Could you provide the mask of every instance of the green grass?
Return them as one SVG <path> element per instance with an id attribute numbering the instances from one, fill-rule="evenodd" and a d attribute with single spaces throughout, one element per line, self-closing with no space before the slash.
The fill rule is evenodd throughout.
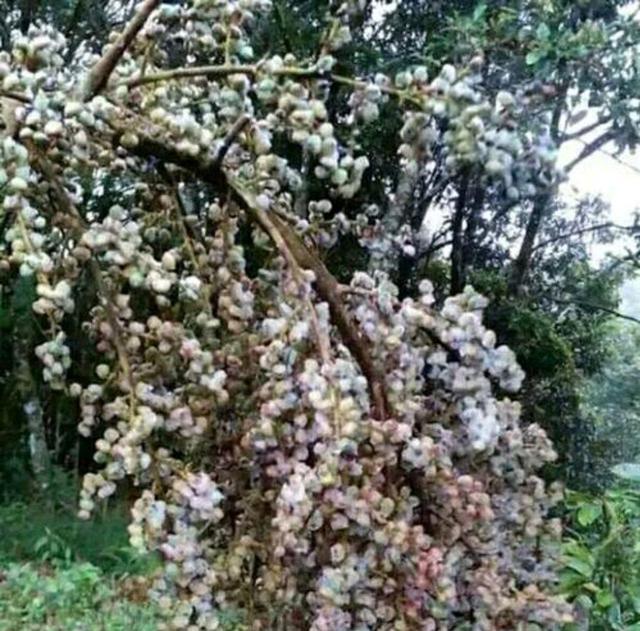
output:
<path id="1" fill-rule="evenodd" d="M 16 502 L 0 506 L 0 631 L 155 631 L 159 627 L 161 619 L 155 607 L 147 600 L 144 582 L 159 566 L 159 560 L 151 555 L 142 556 L 129 546 L 127 531 L 129 515 L 124 504 L 114 504 L 87 523 L 79 520 L 72 509 L 72 501 L 56 501 L 48 504 Z M 247 628 L 242 623 L 242 615 L 225 613 L 220 620 L 222 631 L 237 631 Z"/>
<path id="2" fill-rule="evenodd" d="M 0 508 L 0 565 L 11 563 L 64 561 L 68 562 L 89 563 L 107 573 L 116 575 L 148 573 L 156 564 L 153 557 L 141 556 L 129 546 L 127 531 L 129 516 L 125 507 L 117 506 L 87 522 L 80 521 L 69 509 L 54 509 L 38 504 L 13 503 Z"/>
<path id="3" fill-rule="evenodd" d="M 113 506 L 89 522 L 82 522 L 77 518 L 70 502 L 36 503 L 29 504 L 15 502 L 0 507 L 0 631 L 152 631 L 158 628 L 160 618 L 150 602 L 140 603 L 129 601 L 123 588 L 128 578 L 150 574 L 158 565 L 154 557 L 141 555 L 129 546 L 127 536 L 128 511 L 121 505 Z"/>

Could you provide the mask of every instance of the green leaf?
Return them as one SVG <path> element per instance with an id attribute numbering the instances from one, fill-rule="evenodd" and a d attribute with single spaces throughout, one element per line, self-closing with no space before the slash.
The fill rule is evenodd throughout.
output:
<path id="1" fill-rule="evenodd" d="M 580 525 L 584 527 L 590 526 L 592 524 L 601 517 L 603 510 L 601 504 L 588 503 L 582 505 L 577 512 L 577 520 Z"/>
<path id="2" fill-rule="evenodd" d="M 614 474 L 622 479 L 635 482 L 640 482 L 640 464 L 634 463 L 622 463 L 614 466 L 611 470 Z"/>
<path id="3" fill-rule="evenodd" d="M 527 65 L 534 65 L 538 63 L 544 54 L 541 50 L 537 49 L 538 50 L 533 50 L 529 52 L 526 56 L 526 61 Z"/>
<path id="4" fill-rule="evenodd" d="M 607 590 L 600 590 L 596 596 L 596 601 L 598 605 L 602 608 L 607 608 L 611 606 L 615 601 L 615 597 L 612 593 Z"/>
<path id="5" fill-rule="evenodd" d="M 622 616 L 620 604 L 621 603 L 615 602 L 609 609 L 607 615 L 608 621 L 613 625 L 620 625 L 622 622 Z"/>
<path id="6" fill-rule="evenodd" d="M 536 31 L 536 35 L 537 39 L 546 41 L 550 38 L 551 32 L 547 24 L 545 23 L 540 23 Z"/>
<path id="7" fill-rule="evenodd" d="M 487 5 L 484 3 L 479 3 L 481 4 L 477 5 L 474 11 L 473 16 L 473 20 L 475 21 L 479 21 L 483 19 L 487 11 Z"/>
<path id="8" fill-rule="evenodd" d="M 591 563 L 578 558 L 573 557 L 566 559 L 565 564 L 566 567 L 573 570 L 582 576 L 586 577 L 588 578 L 592 576 L 593 571 L 594 567 L 592 561 Z"/>
<path id="9" fill-rule="evenodd" d="M 579 608 L 585 611 L 589 611 L 593 605 L 592 600 L 586 595 L 583 594 L 579 596 L 574 600 L 574 605 Z"/>

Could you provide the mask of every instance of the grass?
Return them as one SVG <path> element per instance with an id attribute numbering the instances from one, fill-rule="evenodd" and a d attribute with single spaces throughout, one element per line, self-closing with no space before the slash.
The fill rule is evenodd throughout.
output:
<path id="1" fill-rule="evenodd" d="M 116 506 L 89 522 L 80 521 L 68 508 L 55 510 L 39 504 L 14 503 L 0 507 L 0 565 L 9 563 L 65 561 L 91 564 L 108 574 L 119 575 L 148 573 L 156 563 L 154 558 L 141 556 L 129 546 L 127 533 L 128 513 L 124 506 Z"/>
<path id="2" fill-rule="evenodd" d="M 57 502 L 52 503 L 38 502 L 31 503 L 15 502 L 0 506 L 0 631 L 152 631 L 158 628 L 160 619 L 156 610 L 146 599 L 145 578 L 159 565 L 154 556 L 142 556 L 129 546 L 127 533 L 128 511 L 124 505 L 113 505 L 88 523 L 77 518 L 70 502 Z"/>
<path id="3" fill-rule="evenodd" d="M 161 618 L 157 610 L 147 597 L 147 586 L 150 577 L 159 566 L 159 559 L 152 555 L 140 555 L 128 543 L 127 527 L 130 517 L 125 503 L 113 503 L 88 522 L 78 520 L 74 508 L 76 491 L 64 481 L 55 488 L 47 502 L 34 501 L 30 503 L 16 501 L 0 505 L 0 631 L 154 631 L 160 627 Z M 246 628 L 239 613 L 233 616 L 226 612 L 220 619 L 220 630 L 237 631 Z"/>

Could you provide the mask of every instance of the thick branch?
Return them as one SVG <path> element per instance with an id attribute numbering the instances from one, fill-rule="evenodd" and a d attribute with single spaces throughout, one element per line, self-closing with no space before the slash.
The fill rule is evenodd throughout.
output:
<path id="1" fill-rule="evenodd" d="M 303 275 L 299 259 L 289 245 L 290 239 L 286 238 L 282 228 L 285 224 L 279 225 L 277 215 L 265 211 L 258 207 L 254 200 L 246 193 L 241 193 L 242 187 L 230 185 L 246 200 L 247 205 L 256 220 L 271 239 L 285 259 L 301 292 L 305 292 Z M 319 351 L 323 361 L 326 363 L 330 362 L 330 341 L 328 335 L 323 331 L 318 318 L 316 308 L 308 297 L 304 299 L 309 312 L 316 337 Z"/>
<path id="2" fill-rule="evenodd" d="M 463 228 L 469 185 L 470 173 L 467 171 L 462 174 L 452 222 L 451 275 L 451 294 L 454 295 L 460 293 L 464 287 L 463 250 Z"/>
<path id="3" fill-rule="evenodd" d="M 355 323 L 344 307 L 338 284 L 317 254 L 308 247 L 289 225 L 284 222 L 274 213 L 266 214 L 239 182 L 223 171 L 215 159 L 193 156 L 173 145 L 159 140 L 160 133 L 154 133 L 153 126 L 140 117 L 130 114 L 129 118 L 111 121 L 111 126 L 116 131 L 115 142 L 128 130 L 137 129 L 138 145 L 128 148 L 133 154 L 146 158 L 153 157 L 184 168 L 215 187 L 222 195 L 227 194 L 273 239 L 273 226 L 283 239 L 288 250 L 292 254 L 300 268 L 311 270 L 315 274 L 317 295 L 329 305 L 332 319 L 344 342 L 358 364 L 368 383 L 375 417 L 382 420 L 388 417 L 389 410 L 384 383 L 384 376 L 375 364 Z"/>
<path id="4" fill-rule="evenodd" d="M 577 140 L 586 134 L 611 121 L 610 117 L 606 118 L 587 125 L 580 129 L 568 134 L 564 134 L 561 140 L 564 142 L 572 140 Z"/>
<path id="5" fill-rule="evenodd" d="M 337 281 L 331 274 L 316 254 L 309 249 L 291 228 L 276 216 L 275 221 L 297 259 L 302 266 L 314 272 L 319 296 L 329 304 L 333 320 L 345 343 L 358 363 L 369 384 L 371 396 L 379 419 L 384 419 L 388 416 L 389 412 L 384 383 L 384 377 L 374 363 L 369 353 L 365 342 L 352 319 L 345 309 L 341 299 Z"/>
<path id="6" fill-rule="evenodd" d="M 145 24 L 151 14 L 160 3 L 160 0 L 145 0 L 138 11 L 117 39 L 115 43 L 110 46 L 98 62 L 94 65 L 87 78 L 84 95 L 85 100 L 89 100 L 98 94 L 105 88 L 114 69 L 128 48 Z"/>
<path id="7" fill-rule="evenodd" d="M 536 197 L 526 226 L 525 233 L 521 246 L 511 271 L 509 282 L 509 290 L 514 294 L 521 292 L 526 277 L 529 269 L 536 239 L 543 221 L 544 216 L 552 202 L 553 190 L 549 190 L 541 193 Z"/>

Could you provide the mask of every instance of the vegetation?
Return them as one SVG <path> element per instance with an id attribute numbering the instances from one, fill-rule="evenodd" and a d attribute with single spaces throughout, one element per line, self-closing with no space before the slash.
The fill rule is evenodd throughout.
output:
<path id="1" fill-rule="evenodd" d="M 580 629 L 588 620 L 588 628 L 595 631 L 636 630 L 640 628 L 640 575 L 639 571 L 640 537 L 640 494 L 636 489 L 621 488 L 610 490 L 599 496 L 570 493 L 567 499 L 568 518 L 567 539 L 565 544 L 561 588 L 576 605 L 577 623 L 570 628 Z"/>
<path id="2" fill-rule="evenodd" d="M 603 200 L 561 195 L 566 177 L 597 152 L 635 150 L 640 120 L 640 24 L 635 4 L 621 0 L 474 0 L 381 2 L 309 0 L 60 1 L 0 0 L 0 475 L 0 629 L 47 628 L 332 629 L 640 629 L 637 565 L 638 497 L 629 465 L 640 458 L 636 395 L 639 324 L 619 317 L 619 289 L 636 272 L 640 218 L 615 225 Z M 624 254 L 593 261 L 593 247 L 625 239 Z M 580 147 L 561 169 L 557 155 L 576 144 Z"/>
<path id="3" fill-rule="evenodd" d="M 159 627 L 160 619 L 154 610 L 147 602 L 137 603 L 130 600 L 120 592 L 121 586 L 105 577 L 97 567 L 87 563 L 36 568 L 31 564 L 11 564 L 2 569 L 2 580 L 0 584 L 0 629 L 7 631 L 46 629 L 58 631 L 93 629 L 103 629 L 111 631 L 153 631 Z"/>

